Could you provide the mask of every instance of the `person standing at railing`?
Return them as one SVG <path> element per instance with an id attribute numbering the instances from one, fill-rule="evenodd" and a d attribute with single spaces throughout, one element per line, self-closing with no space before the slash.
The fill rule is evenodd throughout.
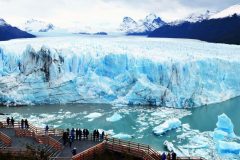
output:
<path id="1" fill-rule="evenodd" d="M 83 130 L 79 129 L 79 138 L 80 142 L 82 138 L 82 131 Z"/>
<path id="2" fill-rule="evenodd" d="M 24 120 L 22 118 L 21 123 L 21 129 L 24 129 Z"/>
<path id="3" fill-rule="evenodd" d="M 48 131 L 49 129 L 48 125 L 46 125 L 45 130 L 45 135 L 48 135 Z"/>
<path id="4" fill-rule="evenodd" d="M 172 160 L 176 160 L 177 155 L 176 154 L 176 153 L 172 151 Z"/>
<path id="5" fill-rule="evenodd" d="M 73 127 L 71 131 L 72 143 L 74 141 L 75 137 L 75 131 Z"/>
<path id="6" fill-rule="evenodd" d="M 89 132 L 88 128 L 87 130 L 86 128 L 86 137 L 88 141 Z"/>
<path id="7" fill-rule="evenodd" d="M 171 160 L 171 155 L 168 151 L 167 158 L 167 160 Z"/>
<path id="8" fill-rule="evenodd" d="M 105 133 L 103 132 L 105 131 L 102 131 L 101 138 L 102 142 L 104 139 Z"/>
<path id="9" fill-rule="evenodd" d="M 83 138 L 85 141 L 86 135 L 86 129 L 83 129 Z"/>
<path id="10" fill-rule="evenodd" d="M 67 138 L 67 132 L 63 132 L 63 138 L 62 136 L 63 140 L 63 144 L 65 147 L 67 140 L 68 136 Z"/>
<path id="11" fill-rule="evenodd" d="M 28 121 L 29 120 L 25 119 L 25 128 L 28 129 L 29 127 Z"/>
<path id="12" fill-rule="evenodd" d="M 96 136 L 98 142 L 99 140 L 99 132 L 100 131 L 96 130 Z"/>
<path id="13" fill-rule="evenodd" d="M 9 127 L 10 122 L 10 118 L 8 116 L 7 118 L 6 122 L 7 120 L 7 124 Z"/>
<path id="14" fill-rule="evenodd" d="M 11 124 L 13 127 L 14 129 L 14 125 L 15 119 L 14 121 L 13 117 L 11 117 Z"/>
<path id="15" fill-rule="evenodd" d="M 161 156 L 161 160 L 166 160 L 167 156 L 166 158 L 166 155 L 164 151 Z"/>
<path id="16" fill-rule="evenodd" d="M 94 130 L 93 133 L 93 141 L 97 140 L 96 139 L 96 130 Z"/>
<path id="17" fill-rule="evenodd" d="M 73 140 L 72 142 L 72 138 L 73 137 L 69 136 L 69 145 L 71 149 L 72 144 Z"/>
<path id="18" fill-rule="evenodd" d="M 79 129 L 77 127 L 76 132 L 76 140 L 80 139 L 79 138 Z"/>

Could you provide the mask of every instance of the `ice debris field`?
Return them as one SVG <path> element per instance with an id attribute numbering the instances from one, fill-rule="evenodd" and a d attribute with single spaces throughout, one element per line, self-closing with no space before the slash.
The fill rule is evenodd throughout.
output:
<path id="1" fill-rule="evenodd" d="M 127 37 L 86 37 L 73 36 L 69 37 L 59 37 L 13 40 L 0 43 L 0 102 L 5 105 L 26 104 L 41 104 L 45 103 L 49 104 L 68 103 L 106 103 L 116 105 L 152 105 L 174 107 L 180 108 L 187 107 L 193 107 L 223 101 L 240 95 L 240 46 L 208 43 L 194 40 L 174 39 L 153 39 L 142 37 L 132 37 L 131 39 Z"/>
<path id="2" fill-rule="evenodd" d="M 192 128 L 193 126 L 183 121 L 183 118 L 192 114 L 190 110 L 161 107 L 145 107 L 141 106 L 125 107 L 97 106 L 86 104 L 78 106 L 78 104 L 73 104 L 71 105 L 46 105 L 12 108 L 14 107 L 4 107 L 4 110 L 12 111 L 6 116 L 12 116 L 19 120 L 26 118 L 32 123 L 38 126 L 45 127 L 46 123 L 51 127 L 67 128 L 70 126 L 76 128 L 87 128 L 91 130 L 100 128 L 100 130 L 112 135 L 112 137 L 130 140 L 151 145 L 151 146 L 160 151 L 164 151 L 163 143 L 169 151 L 173 150 L 180 156 L 200 156 L 210 160 L 225 160 L 240 159 L 240 139 L 234 132 L 234 126 L 230 118 L 225 114 L 219 115 L 214 129 L 202 132 Z M 0 120 L 5 120 L 5 116 L 0 116 Z"/>

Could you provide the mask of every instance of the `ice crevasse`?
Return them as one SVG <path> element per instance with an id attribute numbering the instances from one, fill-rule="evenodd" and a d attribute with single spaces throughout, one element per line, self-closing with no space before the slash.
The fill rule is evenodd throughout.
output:
<path id="1" fill-rule="evenodd" d="M 134 38 L 130 39 L 126 38 L 113 38 L 77 37 L 50 38 L 42 38 L 18 40 L 14 40 L 0 43 L 0 103 L 8 105 L 9 104 L 78 103 L 108 103 L 116 105 L 150 105 L 176 107 L 178 108 L 199 106 L 211 103 L 220 102 L 240 95 L 240 47 L 234 45 L 214 44 L 191 40 L 160 39 Z"/>

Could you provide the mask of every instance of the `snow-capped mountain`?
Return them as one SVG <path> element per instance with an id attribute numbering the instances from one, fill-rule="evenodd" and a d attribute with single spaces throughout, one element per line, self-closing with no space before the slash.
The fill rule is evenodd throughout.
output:
<path id="1" fill-rule="evenodd" d="M 238 5 L 234 5 L 223 10 L 211 16 L 210 19 L 217 19 L 222 18 L 229 17 L 235 14 L 240 15 L 240 4 L 236 4 Z"/>
<path id="2" fill-rule="evenodd" d="M 165 23 L 166 22 L 162 21 L 160 17 L 158 17 L 154 14 L 148 14 L 144 19 L 140 20 L 137 22 L 131 18 L 129 17 L 125 17 L 124 16 L 123 21 L 120 26 L 120 31 L 122 31 L 128 34 L 141 33 L 147 33 L 152 31 L 164 25 Z"/>
<path id="3" fill-rule="evenodd" d="M 133 32 L 137 30 L 138 25 L 136 21 L 135 21 L 130 17 L 125 17 L 124 16 L 123 21 L 120 25 L 120 31 L 127 32 Z"/>
<path id="4" fill-rule="evenodd" d="M 26 31 L 29 32 L 48 32 L 54 30 L 54 28 L 55 28 L 53 24 L 44 22 L 42 21 L 37 20 L 33 19 L 29 20 L 27 20 L 21 28 Z"/>
<path id="5" fill-rule="evenodd" d="M 201 14 L 197 13 L 193 13 L 186 17 L 186 18 L 179 20 L 177 20 L 168 24 L 172 25 L 176 25 L 186 22 L 194 23 L 204 21 L 202 20 L 206 20 L 209 19 L 213 14 L 214 16 L 215 12 L 212 12 L 208 10 L 204 13 L 199 13 Z"/>
<path id="6" fill-rule="evenodd" d="M 28 20 L 22 25 L 18 27 L 25 31 L 29 33 L 33 34 L 39 37 L 60 36 L 70 35 L 73 34 L 66 29 L 62 28 L 56 26 L 51 23 L 49 23 L 39 20 L 32 19 Z"/>
<path id="7" fill-rule="evenodd" d="M 4 26 L 8 24 L 6 22 L 5 20 L 0 18 L 0 26 Z"/>
<path id="8" fill-rule="evenodd" d="M 16 27 L 14 27 L 9 24 L 3 19 L 0 18 L 0 41 L 8 40 L 12 39 L 21 38 L 31 38 L 35 37 L 35 36 L 19 29 Z"/>
<path id="9" fill-rule="evenodd" d="M 189 16 L 185 18 L 185 21 L 193 23 L 202 21 L 208 19 L 210 19 L 208 18 L 216 12 L 210 12 L 208 9 L 205 13 L 199 14 L 193 13 L 189 15 Z"/>

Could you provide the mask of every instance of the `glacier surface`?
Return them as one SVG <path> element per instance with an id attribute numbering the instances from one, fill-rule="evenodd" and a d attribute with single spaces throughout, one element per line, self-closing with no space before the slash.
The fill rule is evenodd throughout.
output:
<path id="1" fill-rule="evenodd" d="M 117 37 L 73 36 L 67 37 L 54 37 L 30 39 L 13 40 L 4 42 L 0 42 L 0 103 L 6 105 L 31 104 L 98 103 L 107 103 L 117 105 L 152 105 L 182 108 L 199 106 L 223 101 L 240 95 L 240 46 L 208 43 L 194 40 L 174 39 L 154 39 L 142 37 Z"/>

